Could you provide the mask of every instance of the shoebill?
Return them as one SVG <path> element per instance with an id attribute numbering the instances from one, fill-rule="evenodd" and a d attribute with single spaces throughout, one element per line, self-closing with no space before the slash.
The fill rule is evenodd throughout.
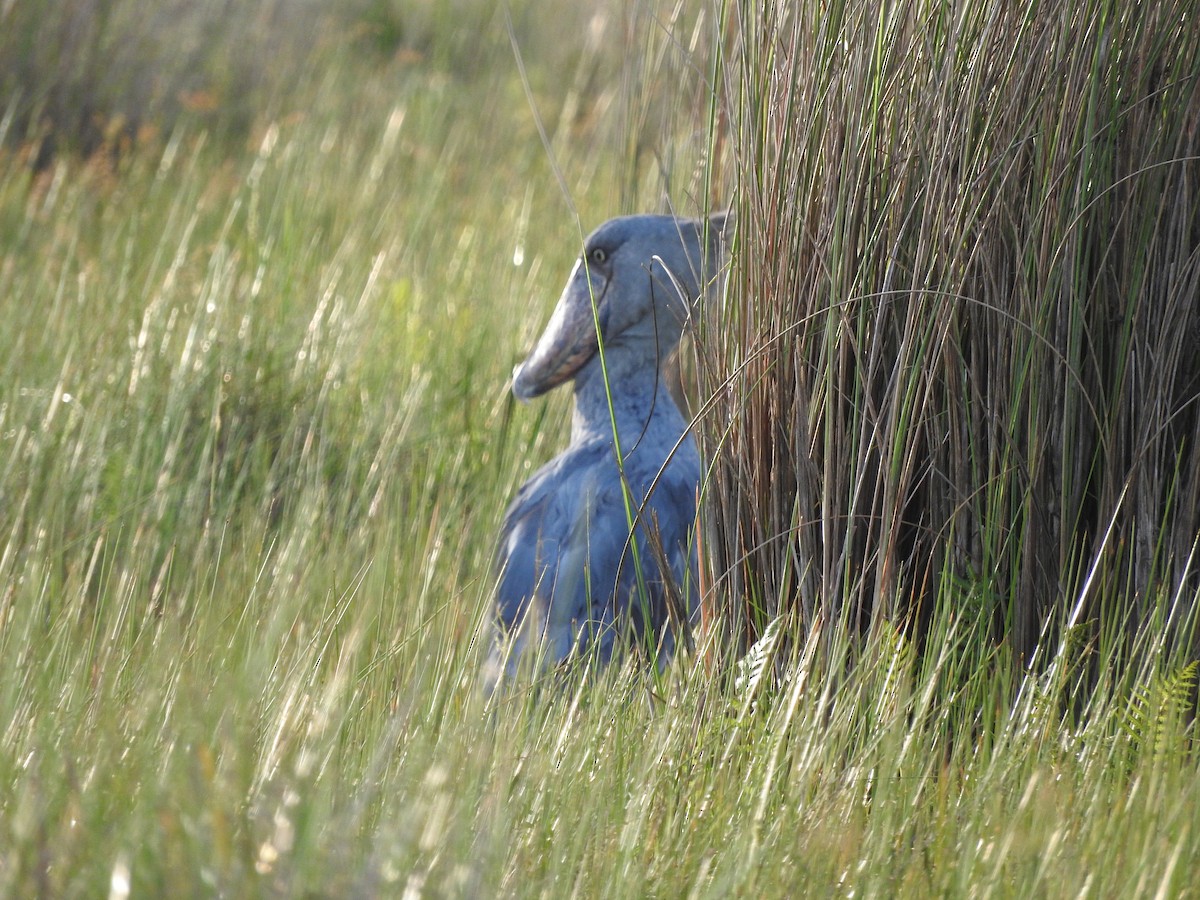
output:
<path id="1" fill-rule="evenodd" d="M 698 612 L 694 528 L 701 464 L 689 424 L 672 397 L 664 370 L 673 355 L 704 291 L 709 288 L 720 266 L 724 214 L 704 220 L 640 214 L 611 219 L 589 235 L 545 330 L 527 359 L 514 370 L 513 393 L 525 402 L 573 379 L 574 407 L 569 446 L 521 486 L 507 511 L 499 539 L 494 639 L 484 680 L 489 691 L 524 665 L 541 670 L 589 653 L 605 664 L 624 647 L 640 646 L 662 667 Z"/>

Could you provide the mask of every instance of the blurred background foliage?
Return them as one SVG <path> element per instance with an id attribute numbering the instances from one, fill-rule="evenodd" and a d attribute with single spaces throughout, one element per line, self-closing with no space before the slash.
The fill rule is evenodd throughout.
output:
<path id="1" fill-rule="evenodd" d="M 679 101 L 689 93 L 702 104 L 703 73 L 695 70 L 702 15 L 695 11 L 644 4 L 548 4 L 519 0 L 503 4 L 466 0 L 350 0 L 333 4 L 312 0 L 169 0 L 149 4 L 128 0 L 9 0 L 0 9 L 0 96 L 4 103 L 0 137 L 41 169 L 64 149 L 85 156 L 126 153 L 135 143 L 164 137 L 181 122 L 207 129 L 234 146 L 268 121 L 306 109 L 316 87 L 329 78 L 389 83 L 401 92 L 409 82 L 450 79 L 458 84 L 513 79 L 515 46 L 536 62 L 524 72 L 538 95 L 553 99 L 551 130 L 595 128 L 602 119 L 607 138 L 615 143 L 632 142 L 634 152 L 669 152 L 663 129 L 689 108 Z M 527 118 L 527 110 L 516 96 L 500 109 L 515 119 Z M 342 98 L 354 104 L 353 90 Z"/>

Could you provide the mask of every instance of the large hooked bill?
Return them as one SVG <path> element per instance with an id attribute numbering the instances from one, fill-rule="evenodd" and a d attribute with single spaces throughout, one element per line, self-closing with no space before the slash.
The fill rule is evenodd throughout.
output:
<path id="1" fill-rule="evenodd" d="M 608 306 L 605 300 L 605 286 L 600 278 L 593 278 L 582 261 L 578 261 L 544 331 L 528 358 L 513 370 L 513 393 L 519 400 L 528 401 L 571 379 L 596 354 L 599 345 L 597 327 L 603 332 L 608 316 Z"/>

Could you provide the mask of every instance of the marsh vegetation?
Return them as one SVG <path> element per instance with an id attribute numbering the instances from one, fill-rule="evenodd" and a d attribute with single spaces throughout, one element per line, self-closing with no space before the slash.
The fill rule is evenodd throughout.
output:
<path id="1" fill-rule="evenodd" d="M 187 4 L 186 14 L 141 17 L 133 0 L 0 3 L 0 667 L 0 888 L 4 896 L 408 896 L 1186 895 L 1200 850 L 1200 778 L 1195 747 L 1200 445 L 1200 19 L 1186 2 L 765 4 L 399 2 Z M 729 281 L 683 361 L 707 472 L 702 519 L 712 622 L 696 654 L 659 675 L 615 666 L 564 691 L 509 695 L 489 709 L 477 688 L 496 530 L 512 490 L 565 441 L 568 396 L 516 408 L 506 389 L 590 227 L 622 211 L 701 213 L 731 204 L 739 217 Z"/>

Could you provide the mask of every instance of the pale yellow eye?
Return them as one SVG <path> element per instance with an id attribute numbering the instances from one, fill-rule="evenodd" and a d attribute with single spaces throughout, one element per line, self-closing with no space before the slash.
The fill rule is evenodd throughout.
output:
<path id="1" fill-rule="evenodd" d="M 592 250 L 589 255 L 591 264 L 602 265 L 608 260 L 608 254 L 603 248 L 597 247 Z"/>

